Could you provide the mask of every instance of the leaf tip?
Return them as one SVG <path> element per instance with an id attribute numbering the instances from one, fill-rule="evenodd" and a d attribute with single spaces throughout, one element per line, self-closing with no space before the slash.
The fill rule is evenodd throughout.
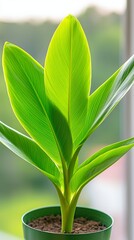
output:
<path id="1" fill-rule="evenodd" d="M 10 46 L 12 44 L 9 42 L 7 40 L 4 44 L 3 50 L 4 50 Z"/>
<path id="2" fill-rule="evenodd" d="M 76 17 L 71 14 L 69 14 L 65 19 L 69 20 L 70 21 L 78 21 Z"/>
<path id="3" fill-rule="evenodd" d="M 2 59 L 3 57 L 3 61 L 4 63 L 4 58 L 5 54 L 11 45 L 11 43 L 7 41 L 4 43 L 3 50 L 3 55 Z"/>

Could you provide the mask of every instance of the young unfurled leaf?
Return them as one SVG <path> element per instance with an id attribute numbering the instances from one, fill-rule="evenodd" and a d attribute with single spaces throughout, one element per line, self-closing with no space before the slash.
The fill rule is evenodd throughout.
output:
<path id="1" fill-rule="evenodd" d="M 81 131 L 85 123 L 85 119 L 87 110 L 88 100 L 88 96 L 90 91 L 91 69 L 91 65 L 90 54 L 88 44 L 85 35 L 81 26 L 77 19 L 72 16 L 67 16 L 61 23 L 54 34 L 49 46 L 45 62 L 45 80 L 46 92 L 49 98 L 60 110 L 66 118 L 70 127 L 72 134 L 74 140 L 77 137 Z"/>

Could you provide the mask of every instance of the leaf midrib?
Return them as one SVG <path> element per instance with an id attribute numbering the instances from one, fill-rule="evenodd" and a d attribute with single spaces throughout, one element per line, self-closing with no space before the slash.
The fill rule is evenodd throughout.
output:
<path id="1" fill-rule="evenodd" d="M 73 46 L 72 48 L 73 40 L 73 23 L 71 20 L 70 29 L 70 53 L 69 68 L 69 79 L 68 94 L 68 120 L 69 128 L 71 123 L 70 115 L 71 107 L 70 108 L 71 100 L 71 86 L 72 72 L 72 52 Z"/>

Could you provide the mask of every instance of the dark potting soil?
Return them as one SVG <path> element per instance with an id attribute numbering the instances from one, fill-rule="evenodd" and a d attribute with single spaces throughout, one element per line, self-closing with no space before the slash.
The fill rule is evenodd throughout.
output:
<path id="1" fill-rule="evenodd" d="M 29 227 L 30 226 L 33 228 L 43 231 L 58 233 L 62 232 L 61 231 L 61 216 L 59 215 L 56 216 L 52 215 L 51 216 L 47 216 L 41 217 L 37 219 L 36 219 L 29 223 Z M 83 233 L 88 233 L 95 232 L 106 229 L 105 225 L 104 227 L 100 222 L 98 222 L 91 220 L 86 219 L 86 218 L 81 217 L 79 218 L 74 219 L 73 229 L 72 233 L 76 234 Z"/>

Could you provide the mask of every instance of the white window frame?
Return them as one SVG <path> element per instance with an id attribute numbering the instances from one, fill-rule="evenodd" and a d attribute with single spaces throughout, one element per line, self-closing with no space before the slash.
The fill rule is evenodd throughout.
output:
<path id="1" fill-rule="evenodd" d="M 127 173 L 127 182 L 126 201 L 126 214 L 127 234 L 128 240 L 134 240 L 134 149 L 133 149 L 128 153 L 127 157 L 129 158 L 126 163 Z M 125 58 L 128 59 L 133 53 L 134 55 L 134 0 L 128 0 L 127 3 L 126 17 L 125 26 L 125 49 L 126 47 Z M 133 137 L 134 135 L 134 87 L 132 87 L 132 88 L 127 95 L 126 99 L 125 108 L 125 127 L 126 131 L 125 133 L 126 137 Z"/>

